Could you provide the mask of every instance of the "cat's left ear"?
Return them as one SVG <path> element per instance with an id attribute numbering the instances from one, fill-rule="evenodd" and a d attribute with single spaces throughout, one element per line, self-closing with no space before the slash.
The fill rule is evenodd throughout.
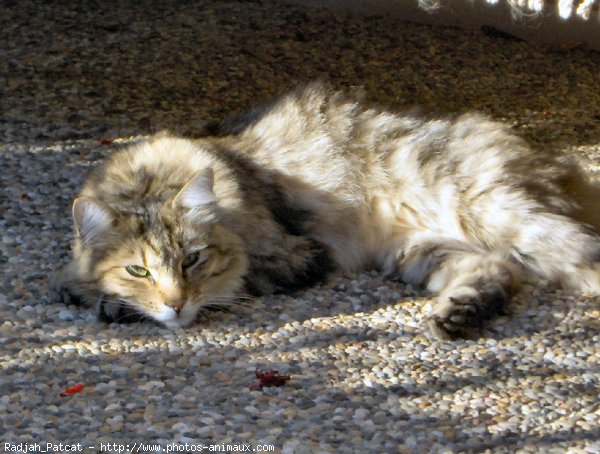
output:
<path id="1" fill-rule="evenodd" d="M 179 192 L 173 200 L 173 206 L 179 206 L 188 209 L 194 209 L 205 210 L 213 205 L 217 200 L 213 191 L 214 181 L 214 173 L 211 168 L 207 168 L 198 175 L 192 178 Z"/>
<path id="2" fill-rule="evenodd" d="M 72 207 L 73 217 L 77 231 L 82 241 L 90 245 L 99 243 L 109 230 L 114 218 L 112 211 L 108 206 L 99 200 L 89 197 L 79 197 L 74 200 Z"/>

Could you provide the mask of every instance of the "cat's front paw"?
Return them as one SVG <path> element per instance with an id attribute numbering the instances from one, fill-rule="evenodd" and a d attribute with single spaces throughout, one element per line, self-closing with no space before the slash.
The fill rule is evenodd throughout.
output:
<path id="1" fill-rule="evenodd" d="M 498 283 L 490 282 L 477 288 L 471 287 L 464 287 L 453 292 L 447 296 L 442 296 L 435 306 L 427 322 L 429 328 L 435 337 L 442 339 L 453 339 L 466 336 L 471 329 L 480 327 L 485 322 L 499 313 L 510 298 L 510 292 Z"/>
<path id="2" fill-rule="evenodd" d="M 82 304 L 82 301 L 81 297 L 73 293 L 67 288 L 63 286 L 61 286 L 56 289 L 56 297 L 57 301 L 67 305 L 76 305 L 78 306 Z"/>
<path id="3" fill-rule="evenodd" d="M 111 323 L 115 322 L 121 324 L 135 323 L 144 319 L 143 315 L 119 301 L 108 301 L 103 298 L 98 301 L 98 319 L 106 323 Z"/>

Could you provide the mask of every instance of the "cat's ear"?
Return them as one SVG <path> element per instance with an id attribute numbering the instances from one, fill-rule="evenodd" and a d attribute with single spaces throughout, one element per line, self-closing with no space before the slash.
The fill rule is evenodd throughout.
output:
<path id="1" fill-rule="evenodd" d="M 214 174 L 212 168 L 207 168 L 199 174 L 191 179 L 178 193 L 173 201 L 173 205 L 183 207 L 189 209 L 199 209 L 204 210 L 212 205 L 217 200 L 213 191 L 214 179 Z"/>
<path id="2" fill-rule="evenodd" d="M 88 197 L 79 197 L 74 200 L 72 208 L 74 222 L 78 233 L 82 241 L 89 245 L 98 242 L 109 229 L 114 219 L 114 215 L 109 207 L 99 200 Z"/>

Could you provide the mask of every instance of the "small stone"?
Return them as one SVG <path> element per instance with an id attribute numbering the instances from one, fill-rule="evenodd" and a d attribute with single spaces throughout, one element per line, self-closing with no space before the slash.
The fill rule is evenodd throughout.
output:
<path id="1" fill-rule="evenodd" d="M 213 428 L 209 426 L 205 426 L 200 428 L 197 430 L 198 435 L 200 438 L 207 437 L 212 437 L 213 433 Z"/>
<path id="2" fill-rule="evenodd" d="M 368 410 L 363 408 L 358 408 L 360 409 L 355 410 L 354 415 L 354 419 L 361 420 L 365 419 L 368 414 L 369 416 L 369 412 Z"/>
<path id="3" fill-rule="evenodd" d="M 76 316 L 75 315 L 72 311 L 67 310 L 63 310 L 59 312 L 59 318 L 64 321 L 70 321 L 74 320 Z"/>

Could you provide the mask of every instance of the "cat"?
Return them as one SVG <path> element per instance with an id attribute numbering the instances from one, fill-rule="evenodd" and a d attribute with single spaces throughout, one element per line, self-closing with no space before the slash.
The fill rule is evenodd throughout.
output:
<path id="1" fill-rule="evenodd" d="M 254 295 L 288 292 L 310 286 L 333 274 L 378 268 L 391 278 L 422 287 L 435 294 L 436 303 L 426 322 L 433 333 L 440 338 L 464 337 L 500 311 L 525 281 L 543 279 L 577 292 L 600 293 L 600 217 L 595 206 L 599 191 L 576 164 L 563 157 L 535 151 L 505 125 L 473 112 L 434 120 L 407 113 L 395 113 L 365 104 L 357 93 L 335 91 L 324 83 L 315 83 L 288 92 L 273 102 L 223 123 L 219 134 L 191 140 L 163 133 L 118 151 L 91 172 L 72 208 L 74 224 L 73 260 L 66 266 L 61 283 L 64 295 L 98 300 L 106 318 L 139 313 L 170 328 L 190 326 L 205 307 L 248 293 Z"/>

